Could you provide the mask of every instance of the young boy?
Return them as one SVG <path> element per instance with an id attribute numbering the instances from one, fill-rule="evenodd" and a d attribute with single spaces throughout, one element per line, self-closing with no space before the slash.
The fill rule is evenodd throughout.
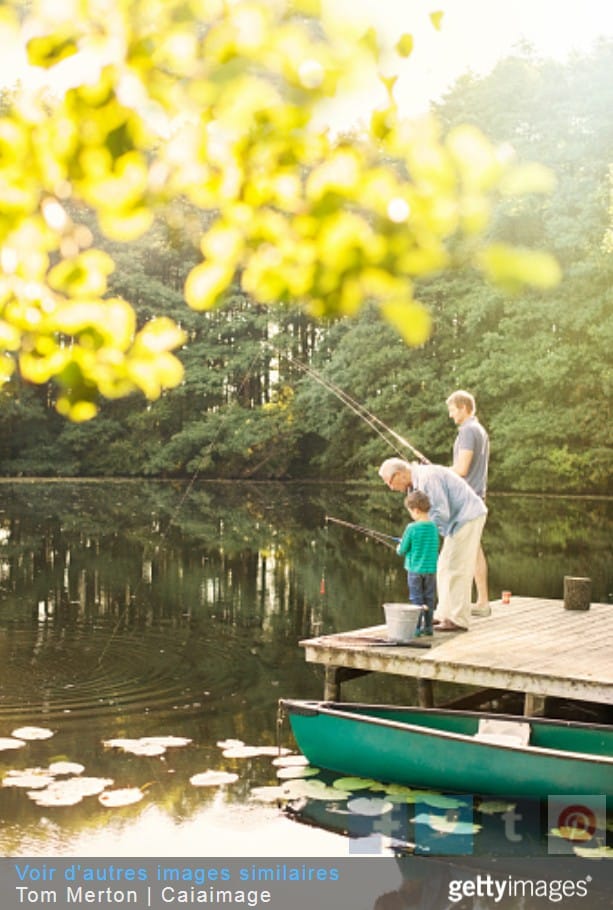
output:
<path id="1" fill-rule="evenodd" d="M 429 518 L 430 500 L 422 491 L 414 490 L 406 496 L 404 503 L 410 514 L 413 521 L 407 525 L 397 549 L 397 553 L 405 558 L 404 565 L 408 575 L 409 601 L 413 604 L 423 606 L 419 617 L 416 635 L 432 636 L 433 632 L 433 618 L 436 595 L 436 574 L 439 544 L 439 536 L 437 527 Z"/>

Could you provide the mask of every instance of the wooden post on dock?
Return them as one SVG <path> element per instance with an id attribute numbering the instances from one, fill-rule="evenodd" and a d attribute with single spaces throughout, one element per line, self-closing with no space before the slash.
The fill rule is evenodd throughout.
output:
<path id="1" fill-rule="evenodd" d="M 564 609 L 570 610 L 584 611 L 590 609 L 591 595 L 591 578 L 564 576 Z"/>
<path id="2" fill-rule="evenodd" d="M 524 700 L 524 716 L 532 716 L 541 717 L 545 716 L 545 696 L 538 695 L 531 693 L 525 693 Z"/>
<path id="3" fill-rule="evenodd" d="M 332 666 L 325 666 L 324 685 L 324 700 L 329 701 L 340 701 L 341 690 L 341 686 L 338 672 L 339 668 Z"/>
<path id="4" fill-rule="evenodd" d="M 367 670 L 348 668 L 340 666 L 329 665 L 325 667 L 324 682 L 324 700 L 329 701 L 341 701 L 341 685 L 343 681 L 347 681 L 364 675 L 368 675 L 371 671 Z"/>
<path id="5" fill-rule="evenodd" d="M 433 684 L 431 679 L 418 678 L 417 682 L 418 694 L 418 703 L 419 707 L 430 708 L 434 706 Z"/>

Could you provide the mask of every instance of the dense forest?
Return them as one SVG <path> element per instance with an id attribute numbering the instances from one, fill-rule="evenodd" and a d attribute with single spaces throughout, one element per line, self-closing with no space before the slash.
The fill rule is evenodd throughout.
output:
<path id="1" fill-rule="evenodd" d="M 267 310 L 236 290 L 221 308 L 205 314 L 189 311 L 183 300 L 183 283 L 200 254 L 194 242 L 202 215 L 186 204 L 170 206 L 144 238 L 127 246 L 101 239 L 93 219 L 88 224 L 98 243 L 110 250 L 118 266 L 110 281 L 110 291 L 134 303 L 143 322 L 155 314 L 171 315 L 189 335 L 180 356 L 186 368 L 184 384 L 149 404 L 137 396 L 103 403 L 99 417 L 85 424 L 70 423 L 56 414 L 53 386 L 27 386 L 16 374 L 0 391 L 0 474 L 7 476 L 124 476 L 268 479 L 273 478 L 372 479 L 374 466 L 391 452 L 373 430 L 303 370 L 305 364 L 336 383 L 433 460 L 448 464 L 455 431 L 446 414 L 445 399 L 454 388 L 467 388 L 477 396 L 479 416 L 490 431 L 492 443 L 491 486 L 498 490 L 608 493 L 611 444 L 611 351 L 613 347 L 611 236 L 612 42 L 602 42 L 590 54 L 560 62 L 538 59 L 526 49 L 500 63 L 488 77 L 463 76 L 435 109 L 444 125 L 476 124 L 494 141 L 512 146 L 520 159 L 544 163 L 556 176 L 556 188 L 548 198 L 501 199 L 493 230 L 498 239 L 553 251 L 563 270 L 563 282 L 552 292 L 495 290 L 469 269 L 448 272 L 422 283 L 417 294 L 433 314 L 433 334 L 425 346 L 411 349 L 369 309 L 354 318 L 316 324 L 296 308 Z"/>

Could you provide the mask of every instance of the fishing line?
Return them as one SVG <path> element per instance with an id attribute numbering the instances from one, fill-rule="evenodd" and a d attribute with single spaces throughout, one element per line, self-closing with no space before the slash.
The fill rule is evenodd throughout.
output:
<path id="1" fill-rule="evenodd" d="M 408 449 L 424 464 L 430 463 L 426 456 L 415 447 L 404 437 L 400 435 L 364 406 L 331 380 L 324 377 L 311 366 L 303 363 L 294 357 L 290 357 L 290 362 L 340 400 L 354 413 L 358 416 L 375 432 L 401 457 L 404 453 L 393 442 L 386 437 L 385 433 L 389 434 L 401 445 Z"/>
<path id="2" fill-rule="evenodd" d="M 331 516 L 325 515 L 326 527 L 329 521 L 345 527 L 372 538 L 376 541 L 396 551 L 396 547 L 400 540 L 398 537 L 381 532 L 377 530 L 356 524 Z"/>
<path id="3" fill-rule="evenodd" d="M 326 563 L 329 540 L 329 531 L 328 516 L 326 516 L 325 521 L 324 560 L 323 561 L 321 578 L 320 583 L 320 588 L 319 590 L 321 598 L 324 598 L 326 594 Z"/>

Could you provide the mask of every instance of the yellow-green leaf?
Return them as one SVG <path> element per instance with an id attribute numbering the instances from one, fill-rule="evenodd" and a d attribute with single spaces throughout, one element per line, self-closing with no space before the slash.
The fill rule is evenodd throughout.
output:
<path id="1" fill-rule="evenodd" d="M 15 369 L 14 361 L 9 357 L 4 354 L 0 356 L 0 383 L 7 381 L 13 373 Z"/>
<path id="2" fill-rule="evenodd" d="M 442 11 L 437 11 L 430 13 L 429 18 L 434 28 L 438 31 L 441 29 L 444 12 Z"/>
<path id="3" fill-rule="evenodd" d="M 111 239 L 123 242 L 128 242 L 142 236 L 152 225 L 155 216 L 151 209 L 143 206 L 134 208 L 128 211 L 122 210 L 99 210 L 99 224 L 105 235 Z"/>
<path id="4" fill-rule="evenodd" d="M 465 184 L 482 189 L 488 189 L 494 186 L 501 176 L 503 167 L 494 147 L 478 128 L 466 123 L 451 130 L 447 138 L 446 143 L 459 170 Z"/>
<path id="5" fill-rule="evenodd" d="M 233 276 L 234 271 L 226 265 L 212 262 L 205 262 L 191 270 L 185 284 L 185 297 L 188 304 L 193 310 L 202 311 L 212 308 L 219 300 L 224 291 L 228 288 Z"/>
<path id="6" fill-rule="evenodd" d="M 4 320 L 0 320 L 0 349 L 7 351 L 15 351 L 19 350 L 21 343 L 21 333 L 12 325 Z"/>
<path id="7" fill-rule="evenodd" d="M 128 374 L 137 387 L 143 392 L 148 399 L 153 400 L 159 397 L 164 388 L 172 388 L 177 386 L 182 380 L 184 372 L 181 362 L 171 354 L 163 352 L 154 357 L 145 358 L 135 357 L 129 359 L 128 366 Z"/>
<path id="8" fill-rule="evenodd" d="M 27 50 L 28 60 L 31 65 L 46 68 L 50 68 L 64 59 L 77 53 L 78 49 L 73 33 L 59 31 L 55 33 L 32 38 L 27 44 Z"/>
<path id="9" fill-rule="evenodd" d="M 545 252 L 513 247 L 503 244 L 493 244 L 484 250 L 478 258 L 478 265 L 489 279 L 511 290 L 517 290 L 526 284 L 542 289 L 549 289 L 556 286 L 561 278 L 561 271 L 557 260 L 551 255 Z"/>
<path id="10" fill-rule="evenodd" d="M 319 200 L 328 193 L 348 194 L 356 190 L 360 179 L 360 162 L 358 152 L 346 149 L 341 149 L 330 155 L 329 159 L 311 172 L 307 182 L 307 196 L 312 200 Z"/>
<path id="11" fill-rule="evenodd" d="M 500 186 L 501 193 L 510 196 L 531 193 L 550 193 L 556 188 L 556 178 L 554 173 L 548 168 L 538 163 L 533 162 L 516 166 L 503 177 Z"/>
<path id="12" fill-rule="evenodd" d="M 381 301 L 380 310 L 383 318 L 393 326 L 410 346 L 417 346 L 425 343 L 429 337 L 431 329 L 431 316 L 424 306 L 412 300 L 402 301 Z"/>
<path id="13" fill-rule="evenodd" d="M 372 27 L 369 27 L 362 36 L 359 43 L 366 50 L 374 56 L 378 55 L 379 47 L 379 41 L 376 29 Z"/>
<path id="14" fill-rule="evenodd" d="M 51 270 L 48 277 L 50 286 L 72 297 L 85 295 L 100 296 L 106 292 L 108 276 L 114 271 L 115 266 L 111 257 L 106 253 L 100 250 L 88 250 L 73 258 L 64 260 Z"/>
<path id="15" fill-rule="evenodd" d="M 393 89 L 396 84 L 398 79 L 398 75 L 393 75 L 387 76 L 380 74 L 379 78 L 381 82 L 384 86 L 386 90 L 388 97 L 393 100 Z"/>
<path id="16" fill-rule="evenodd" d="M 85 422 L 94 418 L 98 412 L 98 408 L 94 403 L 87 401 L 78 401 L 72 404 L 67 396 L 61 396 L 58 400 L 56 407 L 59 413 L 77 423 Z"/>
<path id="17" fill-rule="evenodd" d="M 78 336 L 89 332 L 90 338 L 81 340 L 85 347 L 99 347 L 104 343 L 119 350 L 126 350 L 133 340 L 136 324 L 136 316 L 131 306 L 120 298 L 111 298 L 103 301 L 83 300 L 68 302 L 57 308 L 56 312 L 50 322 L 51 329 L 74 336 Z"/>
<path id="18" fill-rule="evenodd" d="M 412 34 L 407 33 L 402 35 L 396 45 L 396 50 L 401 57 L 408 58 L 414 50 L 414 40 Z"/>
<path id="19" fill-rule="evenodd" d="M 186 339 L 185 333 L 170 319 L 166 317 L 158 317 L 147 323 L 137 336 L 137 345 L 152 353 L 158 353 L 175 349 L 184 343 Z"/>

